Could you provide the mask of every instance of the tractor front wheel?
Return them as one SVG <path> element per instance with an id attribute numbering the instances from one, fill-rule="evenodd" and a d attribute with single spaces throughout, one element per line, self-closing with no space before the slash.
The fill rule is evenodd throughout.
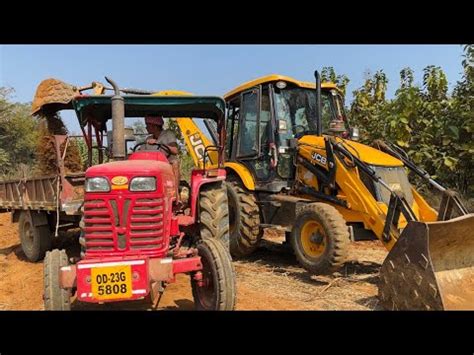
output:
<path id="1" fill-rule="evenodd" d="M 61 289 L 59 280 L 61 267 L 68 266 L 68 258 L 64 250 L 55 249 L 50 252 L 48 251 L 44 260 L 44 302 L 45 310 L 70 310 L 71 291 L 66 289 Z"/>
<path id="2" fill-rule="evenodd" d="M 232 310 L 235 308 L 236 296 L 236 285 L 234 268 L 232 264 L 230 255 L 219 240 L 212 239 L 203 239 L 197 244 L 198 254 L 201 258 L 203 269 L 191 275 L 191 280 L 192 292 L 195 304 L 196 310 Z"/>
<path id="3" fill-rule="evenodd" d="M 298 261 L 305 269 L 313 273 L 326 273 L 342 265 L 346 258 L 348 246 L 350 239 L 349 230 L 342 216 L 334 207 L 324 203 L 312 203 L 303 207 L 299 212 L 291 234 L 291 244 Z"/>

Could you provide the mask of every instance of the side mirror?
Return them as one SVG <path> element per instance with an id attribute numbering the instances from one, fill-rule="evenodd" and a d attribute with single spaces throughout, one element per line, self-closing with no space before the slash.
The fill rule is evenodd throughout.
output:
<path id="1" fill-rule="evenodd" d="M 351 132 L 351 139 L 355 141 L 358 141 L 360 137 L 359 130 L 359 128 L 357 127 L 352 127 Z"/>

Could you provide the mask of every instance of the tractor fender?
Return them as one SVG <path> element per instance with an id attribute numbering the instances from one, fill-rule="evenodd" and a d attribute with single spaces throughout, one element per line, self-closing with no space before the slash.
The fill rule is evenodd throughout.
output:
<path id="1" fill-rule="evenodd" d="M 191 216 L 196 217 L 198 208 L 198 200 L 200 191 L 204 185 L 206 185 L 218 182 L 224 182 L 226 177 L 226 171 L 223 169 L 217 169 L 217 176 L 209 177 L 202 174 L 202 170 L 195 170 L 192 172 L 191 183 L 191 192 L 190 190 L 191 198 L 190 204 L 191 210 Z"/>

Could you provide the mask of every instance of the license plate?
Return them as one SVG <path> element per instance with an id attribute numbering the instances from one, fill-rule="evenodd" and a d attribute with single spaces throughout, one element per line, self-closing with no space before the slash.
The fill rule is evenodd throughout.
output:
<path id="1" fill-rule="evenodd" d="M 128 298 L 132 297 L 132 288 L 131 265 L 121 265 L 119 266 L 103 267 L 91 268 L 91 284 L 93 297 L 100 300 L 113 299 Z"/>

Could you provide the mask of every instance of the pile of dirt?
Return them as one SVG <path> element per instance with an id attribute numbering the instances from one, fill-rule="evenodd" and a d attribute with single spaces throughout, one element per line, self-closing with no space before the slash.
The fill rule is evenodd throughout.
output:
<path id="1" fill-rule="evenodd" d="M 55 141 L 53 135 L 67 135 L 68 133 L 67 129 L 58 113 L 54 111 L 54 113 L 39 115 L 40 124 L 39 122 L 39 140 L 36 155 L 39 169 L 42 175 L 53 175 L 57 173 L 59 168 L 58 166 L 57 155 L 55 145 Z M 64 157 L 64 162 L 66 173 L 71 173 L 83 171 L 83 164 L 79 148 L 74 140 L 69 140 L 60 145 L 60 151 L 61 157 L 64 153 L 64 149 L 66 149 L 66 153 Z"/>

